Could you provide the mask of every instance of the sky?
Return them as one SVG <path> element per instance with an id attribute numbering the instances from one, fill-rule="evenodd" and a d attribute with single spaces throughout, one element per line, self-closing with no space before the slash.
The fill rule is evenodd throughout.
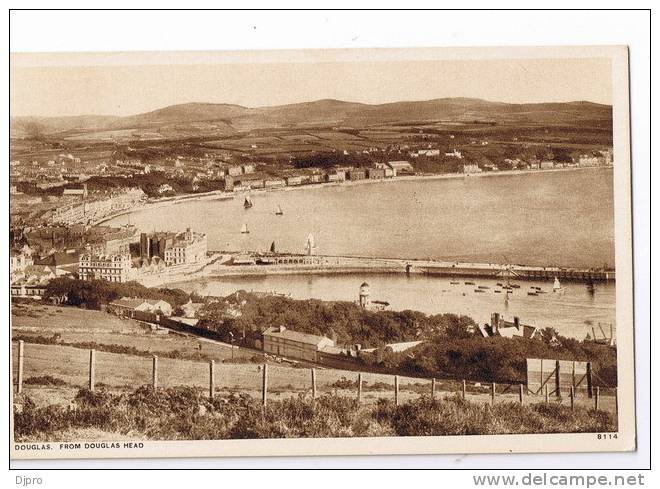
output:
<path id="1" fill-rule="evenodd" d="M 178 54 L 170 62 L 163 52 L 152 58 L 125 53 L 115 56 L 109 53 L 86 57 L 82 54 L 30 56 L 12 53 L 10 64 L 10 112 L 12 116 L 129 115 L 151 111 L 170 105 L 192 102 L 224 103 L 255 107 L 304 102 L 328 98 L 373 104 L 410 100 L 425 100 L 447 97 L 471 97 L 509 103 L 587 101 L 610 104 L 612 99 L 611 61 L 606 58 L 500 59 L 415 59 L 409 56 L 401 60 L 384 60 L 366 55 L 346 60 L 307 53 L 287 56 L 280 52 L 278 56 L 251 58 L 248 54 L 221 58 L 203 58 Z"/>

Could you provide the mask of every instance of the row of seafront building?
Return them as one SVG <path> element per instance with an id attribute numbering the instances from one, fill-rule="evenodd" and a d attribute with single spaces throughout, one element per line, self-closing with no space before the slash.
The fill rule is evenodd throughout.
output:
<path id="1" fill-rule="evenodd" d="M 224 176 L 224 190 L 228 192 L 258 189 L 267 189 L 290 186 L 349 181 L 355 181 L 368 179 L 375 180 L 395 177 L 402 174 L 414 174 L 414 167 L 407 161 L 391 161 L 386 163 L 375 163 L 373 167 L 366 168 L 346 167 L 341 167 L 326 171 L 315 171 L 304 173 L 296 173 L 283 177 L 264 177 L 251 173 L 247 173 L 234 175 L 228 174 Z"/>

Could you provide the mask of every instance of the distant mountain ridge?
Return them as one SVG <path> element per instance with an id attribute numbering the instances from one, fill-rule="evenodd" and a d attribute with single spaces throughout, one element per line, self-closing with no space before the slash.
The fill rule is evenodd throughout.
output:
<path id="1" fill-rule="evenodd" d="M 311 124 L 372 125 L 414 121 L 491 121 L 501 123 L 528 123 L 573 124 L 583 121 L 607 121 L 612 119 L 612 106 L 585 101 L 549 103 L 530 103 L 518 104 L 495 102 L 472 98 L 441 98 L 423 101 L 404 101 L 380 104 L 369 104 L 329 99 L 283 105 L 251 108 L 233 104 L 209 103 L 186 103 L 169 106 L 145 113 L 128 116 L 95 116 L 91 115 L 60 117 L 10 117 L 12 135 L 40 131 L 47 134 L 69 131 L 96 131 L 130 129 L 156 130 L 165 126 L 217 122 L 227 127 L 235 127 L 240 130 Z"/>

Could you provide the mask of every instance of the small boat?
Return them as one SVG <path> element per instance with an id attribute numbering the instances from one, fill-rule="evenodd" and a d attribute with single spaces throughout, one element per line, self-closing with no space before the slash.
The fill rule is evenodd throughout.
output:
<path id="1" fill-rule="evenodd" d="M 482 285 L 478 286 L 478 289 L 490 289 L 490 287 L 488 286 L 480 286 Z"/>
<path id="2" fill-rule="evenodd" d="M 494 290 L 494 293 L 501 293 L 501 290 Z"/>
<path id="3" fill-rule="evenodd" d="M 485 293 L 485 291 L 481 289 L 474 289 L 474 292 L 477 293 Z"/>
<path id="4" fill-rule="evenodd" d="M 243 234 L 248 234 L 249 232 L 247 225 L 247 224 L 244 223 L 241 228 L 240 232 Z"/>
<path id="5" fill-rule="evenodd" d="M 520 287 L 520 285 L 518 284 L 511 284 L 510 287 L 513 288 L 519 289 Z"/>
<path id="6" fill-rule="evenodd" d="M 275 215 L 282 215 L 284 214 L 282 209 L 280 205 L 278 205 L 276 210 Z"/>
<path id="7" fill-rule="evenodd" d="M 503 284 L 498 282 L 497 284 L 496 282 L 496 285 L 502 287 L 503 285 Z"/>
<path id="8" fill-rule="evenodd" d="M 456 281 L 455 281 L 451 281 L 450 284 L 453 285 L 457 285 L 461 283 Z"/>
<path id="9" fill-rule="evenodd" d="M 247 209 L 254 207 L 250 197 L 251 196 L 246 196 L 244 202 L 244 208 Z"/>
<path id="10" fill-rule="evenodd" d="M 530 296 L 538 296 L 538 293 L 536 292 L 527 292 L 527 295 Z"/>
<path id="11" fill-rule="evenodd" d="M 555 277 L 553 285 L 553 293 L 559 294 L 563 294 L 565 292 L 565 288 L 561 286 L 559 279 L 556 277 Z"/>
<path id="12" fill-rule="evenodd" d="M 465 281 L 464 284 L 467 285 L 475 285 L 475 283 L 473 282 Z"/>

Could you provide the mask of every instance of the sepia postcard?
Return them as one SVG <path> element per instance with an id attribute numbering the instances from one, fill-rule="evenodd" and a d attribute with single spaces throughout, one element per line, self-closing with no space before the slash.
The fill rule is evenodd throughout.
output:
<path id="1" fill-rule="evenodd" d="M 626 46 L 568 47 L 365 49 L 205 52 L 12 53 L 10 59 L 10 250 L 12 457 L 16 459 L 634 451 L 635 419 L 628 58 Z"/>

